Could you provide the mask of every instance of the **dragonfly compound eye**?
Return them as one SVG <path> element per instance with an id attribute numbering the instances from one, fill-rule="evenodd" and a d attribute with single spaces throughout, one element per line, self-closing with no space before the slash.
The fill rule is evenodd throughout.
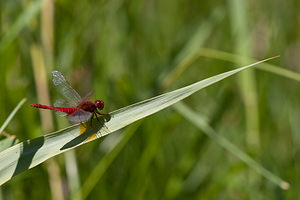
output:
<path id="1" fill-rule="evenodd" d="M 96 100 L 95 103 L 98 109 L 101 110 L 104 108 L 104 101 L 100 100 Z"/>

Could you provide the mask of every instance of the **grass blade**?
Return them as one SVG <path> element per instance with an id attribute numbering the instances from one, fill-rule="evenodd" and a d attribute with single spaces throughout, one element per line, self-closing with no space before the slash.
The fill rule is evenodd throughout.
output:
<path id="1" fill-rule="evenodd" d="M 226 61 L 232 62 L 238 64 L 242 64 L 244 61 L 249 62 L 256 62 L 256 60 L 235 55 L 235 54 L 230 53 L 214 49 L 205 48 L 201 48 L 197 55 L 209 58 L 213 58 Z M 264 64 L 255 67 L 255 68 L 268 72 L 287 78 L 300 82 L 300 74 L 284 68 L 277 67 L 271 64 L 267 63 L 262 63 Z"/>
<path id="2" fill-rule="evenodd" d="M 231 153 L 244 162 L 250 167 L 258 173 L 260 174 L 270 181 L 279 186 L 283 189 L 285 189 L 285 190 L 289 188 L 289 183 L 288 183 L 280 178 L 273 174 L 258 163 L 245 153 L 236 146 L 221 135 L 217 134 L 215 130 L 209 126 L 207 122 L 199 115 L 194 112 L 185 105 L 183 103 L 179 103 L 175 105 L 174 104 L 175 109 L 183 116 L 189 121 L 199 128 L 201 130 L 208 136 L 229 152 Z"/>
<path id="3" fill-rule="evenodd" d="M 222 80 L 248 68 L 266 61 L 276 58 L 276 56 L 240 68 L 216 75 L 182 88 L 176 90 L 129 106 L 110 113 L 111 117 L 110 121 L 106 122 L 104 127 L 102 127 L 95 135 L 95 130 L 91 128 L 86 129 L 84 125 L 79 124 L 65 128 L 54 133 L 25 141 L 10 148 L 0 153 L 0 184 L 4 183 L 16 175 L 39 164 L 48 159 L 56 155 L 103 136 L 118 130 L 140 119 L 150 115 L 172 105 L 181 100 L 206 87 Z"/>
<path id="4" fill-rule="evenodd" d="M 10 136 L 4 139 L 0 140 L 0 152 L 16 144 L 17 142 L 18 144 L 18 139 L 14 136 Z"/>
<path id="5" fill-rule="evenodd" d="M 223 19 L 224 15 L 224 11 L 222 7 L 217 7 L 211 15 L 206 21 L 200 23 L 199 27 L 198 27 L 190 38 L 186 45 L 184 47 L 176 57 L 174 62 L 175 66 L 172 70 L 163 80 L 161 84 L 164 89 L 169 87 L 169 85 L 181 75 L 191 64 L 192 63 L 198 58 L 197 54 L 199 50 L 207 40 L 212 33 L 215 27 L 220 20 Z"/>
<path id="6" fill-rule="evenodd" d="M 1 134 L 12 119 L 16 113 L 26 101 L 26 98 L 23 98 L 18 104 L 15 108 L 10 114 L 3 124 L 0 128 L 0 134 Z"/>
<path id="7" fill-rule="evenodd" d="M 15 39 L 23 28 L 29 23 L 31 19 L 37 15 L 40 10 L 42 5 L 48 1 L 49 0 L 44 1 L 40 0 L 35 0 L 37 1 L 32 2 L 23 13 L 19 16 L 17 20 L 9 30 L 5 34 L 0 42 L 0 51 L 1 51 L 11 42 Z"/>
<path id="8" fill-rule="evenodd" d="M 127 143 L 129 140 L 134 134 L 140 125 L 142 121 L 139 121 L 124 131 L 124 134 L 122 138 L 115 146 L 111 151 L 107 153 L 95 167 L 86 180 L 82 186 L 81 191 L 78 191 L 79 194 L 82 193 L 82 199 L 86 199 L 90 193 L 97 183 L 101 178 L 107 169 L 111 164 Z"/>

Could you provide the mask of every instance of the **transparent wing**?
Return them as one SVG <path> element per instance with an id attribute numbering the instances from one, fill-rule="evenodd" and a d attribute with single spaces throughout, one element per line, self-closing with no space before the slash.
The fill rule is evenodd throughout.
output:
<path id="1" fill-rule="evenodd" d="M 54 104 L 55 107 L 74 107 L 68 103 L 65 99 L 58 99 Z M 67 114 L 63 112 L 57 111 L 55 111 L 56 114 L 60 116 L 66 116 Z"/>
<path id="2" fill-rule="evenodd" d="M 87 112 L 81 109 L 78 110 L 71 114 L 66 116 L 66 118 L 70 121 L 74 123 L 78 123 L 86 121 L 90 119 L 92 115 L 92 113 L 91 112 Z"/>
<path id="3" fill-rule="evenodd" d="M 58 71 L 54 71 L 52 72 L 53 78 L 53 82 L 56 87 L 58 90 L 66 99 L 72 106 L 76 106 L 81 102 L 81 98 L 79 94 L 72 88 L 66 80 L 62 73 Z"/>
<path id="4" fill-rule="evenodd" d="M 54 104 L 55 107 L 74 107 L 72 105 L 68 103 L 65 99 L 60 99 L 56 100 L 56 102 Z"/>
<path id="5" fill-rule="evenodd" d="M 82 101 L 86 101 L 87 100 L 91 97 L 94 92 L 93 90 L 91 91 L 85 95 L 82 99 Z"/>

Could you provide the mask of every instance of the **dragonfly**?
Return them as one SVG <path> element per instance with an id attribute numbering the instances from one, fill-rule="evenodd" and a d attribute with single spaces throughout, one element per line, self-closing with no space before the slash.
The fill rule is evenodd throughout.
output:
<path id="1" fill-rule="evenodd" d="M 109 115 L 100 112 L 104 107 L 104 100 L 97 100 L 94 102 L 89 101 L 90 96 L 93 94 L 93 91 L 90 92 L 83 98 L 73 89 L 64 76 L 61 72 L 54 70 L 56 71 L 52 71 L 53 79 L 53 83 L 60 93 L 63 95 L 64 99 L 58 99 L 54 104 L 54 106 L 50 106 L 38 104 L 31 104 L 32 107 L 44 109 L 55 110 L 57 115 L 64 116 L 73 123 L 81 123 L 87 121 L 91 118 L 91 127 L 94 117 L 102 124 L 104 123 L 100 121 L 97 115 Z"/>

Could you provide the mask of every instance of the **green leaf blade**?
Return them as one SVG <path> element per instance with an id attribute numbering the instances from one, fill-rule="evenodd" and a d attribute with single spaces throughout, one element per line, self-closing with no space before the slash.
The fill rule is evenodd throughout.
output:
<path id="1" fill-rule="evenodd" d="M 95 130 L 91 128 L 87 130 L 80 124 L 75 125 L 45 136 L 40 137 L 20 143 L 0 153 L 0 185 L 1 185 L 16 175 L 39 164 L 56 155 L 78 146 L 96 139 L 120 129 L 140 119 L 150 115 L 172 105 L 181 100 L 206 87 L 237 73 L 253 66 L 278 57 L 276 56 L 233 70 L 208 78 L 185 87 L 176 90 L 129 106 L 110 113 L 111 117 L 110 121 L 106 122 L 104 127 L 101 128 L 95 138 L 94 135 Z"/>

